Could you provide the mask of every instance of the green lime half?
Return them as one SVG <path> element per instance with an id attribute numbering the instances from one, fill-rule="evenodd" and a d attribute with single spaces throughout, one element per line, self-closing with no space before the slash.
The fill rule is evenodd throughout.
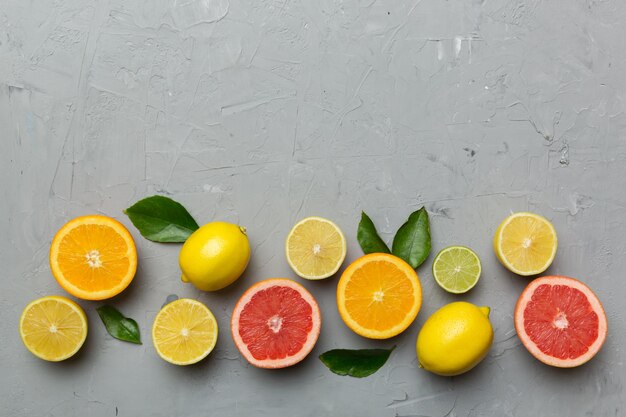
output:
<path id="1" fill-rule="evenodd" d="M 477 284 L 481 273 L 481 263 L 476 253 L 467 247 L 459 246 L 450 246 L 440 251 L 437 255 L 433 263 L 433 275 L 437 283 L 445 290 L 449 292 L 458 294 L 467 292 Z"/>

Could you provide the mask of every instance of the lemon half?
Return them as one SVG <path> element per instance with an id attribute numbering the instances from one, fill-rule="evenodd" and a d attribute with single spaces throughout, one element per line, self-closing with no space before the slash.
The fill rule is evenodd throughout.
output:
<path id="1" fill-rule="evenodd" d="M 161 309 L 155 318 L 152 329 L 153 344 L 159 356 L 167 362 L 177 365 L 190 365 L 198 362 L 207 356 L 215 347 L 218 335 L 218 327 L 216 319 L 210 310 L 203 303 L 190 299 L 179 299 L 168 304 Z"/>
<path id="2" fill-rule="evenodd" d="M 72 300 L 61 296 L 46 296 L 33 301 L 27 305 L 21 316 L 19 326 L 21 339 L 28 350 L 36 356 L 43 360 L 57 362 L 70 358 L 81 348 L 87 336 L 88 326 L 87 318 L 82 308 Z"/>
<path id="3" fill-rule="evenodd" d="M 319 217 L 309 217 L 300 221 L 292 228 L 287 237 L 285 247 L 287 260 L 290 266 L 298 276 L 311 280 L 315 280 L 327 278 L 335 274 L 341 266 L 346 256 L 346 240 L 342 231 L 336 224 L 329 220 Z"/>
<path id="4" fill-rule="evenodd" d="M 525 212 L 519 212 L 509 216 L 499 226 L 494 237 L 494 250 L 501 263 L 512 272 L 524 276 L 536 275 L 545 271 L 552 263 L 556 255 L 558 243 L 556 231 L 552 224 L 544 217 L 533 213 Z"/>

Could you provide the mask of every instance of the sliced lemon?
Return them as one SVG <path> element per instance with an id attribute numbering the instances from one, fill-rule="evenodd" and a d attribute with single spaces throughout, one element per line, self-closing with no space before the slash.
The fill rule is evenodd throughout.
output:
<path id="1" fill-rule="evenodd" d="M 155 318 L 152 329 L 152 337 L 155 348 L 160 357 L 170 363 L 177 365 L 188 365 L 196 363 L 203 359 L 212 351 L 216 344 L 218 335 L 218 326 L 215 317 L 205 305 L 192 299 L 179 299 L 168 304 L 161 309 Z"/>
<path id="2" fill-rule="evenodd" d="M 440 251 L 434 260 L 432 268 L 434 278 L 441 287 L 448 292 L 458 294 L 467 292 L 477 284 L 481 273 L 481 263 L 476 253 L 467 247 L 459 246 L 450 246 Z"/>
<path id="3" fill-rule="evenodd" d="M 33 301 L 27 305 L 21 316 L 19 327 L 21 339 L 28 350 L 36 356 L 44 360 L 56 362 L 70 358 L 80 349 L 86 338 L 88 330 L 88 324 L 86 315 L 80 306 L 70 299 L 59 296 L 47 296 Z"/>
<path id="4" fill-rule="evenodd" d="M 308 217 L 298 222 L 289 233 L 286 240 L 286 256 L 289 264 L 296 274 L 305 279 L 316 280 L 330 277 L 338 271 L 346 256 L 346 241 L 344 235 L 338 226 L 331 221 L 320 217 Z"/>
<path id="5" fill-rule="evenodd" d="M 499 226 L 494 237 L 494 250 L 501 263 L 512 272 L 525 276 L 535 275 L 544 272 L 551 264 L 555 257 L 558 244 L 556 231 L 551 223 L 545 218 L 537 214 L 526 212 L 519 212 L 507 217 Z"/>

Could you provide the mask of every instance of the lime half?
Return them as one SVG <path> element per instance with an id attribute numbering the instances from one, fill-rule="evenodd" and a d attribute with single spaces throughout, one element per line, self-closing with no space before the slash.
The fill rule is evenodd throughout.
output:
<path id="1" fill-rule="evenodd" d="M 449 292 L 458 294 L 467 292 L 477 284 L 481 273 L 481 263 L 476 253 L 467 247 L 459 246 L 450 246 L 440 251 L 437 255 L 433 263 L 433 275 L 437 283 L 445 290 Z"/>

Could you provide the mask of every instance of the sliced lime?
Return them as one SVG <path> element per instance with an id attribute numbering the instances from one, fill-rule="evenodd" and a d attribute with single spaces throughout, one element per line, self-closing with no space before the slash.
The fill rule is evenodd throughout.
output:
<path id="1" fill-rule="evenodd" d="M 445 290 L 449 292 L 458 294 L 467 292 L 477 284 L 481 273 L 481 263 L 476 253 L 467 247 L 459 246 L 450 246 L 440 251 L 437 255 L 433 263 L 433 275 L 437 283 Z"/>

